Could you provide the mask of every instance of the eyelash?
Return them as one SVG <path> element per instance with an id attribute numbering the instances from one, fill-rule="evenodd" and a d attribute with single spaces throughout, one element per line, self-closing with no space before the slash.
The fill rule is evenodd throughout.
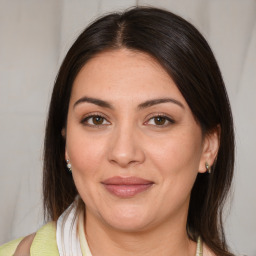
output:
<path id="1" fill-rule="evenodd" d="M 165 119 L 165 123 L 167 120 L 168 124 L 158 125 L 156 124 L 151 126 L 155 126 L 160 128 L 169 126 L 170 125 L 175 123 L 175 121 L 171 118 L 167 116 L 164 114 L 158 113 L 160 114 L 154 114 L 144 123 L 149 123 L 149 121 L 155 118 L 159 118 L 158 117 Z"/>
<path id="2" fill-rule="evenodd" d="M 104 126 L 109 125 L 110 123 L 105 116 L 99 113 L 95 113 L 93 114 L 89 114 L 82 119 L 81 122 L 83 125 L 96 128 L 100 128 Z M 151 126 L 155 126 L 160 128 L 170 126 L 168 125 L 173 124 L 176 122 L 171 118 L 169 117 L 164 114 L 154 114 L 148 119 L 149 120 L 143 123 Z M 94 124 L 90 124 L 89 125 L 88 120 L 95 117 L 99 117 L 104 119 L 103 122 L 106 121 L 109 123 L 107 124 L 98 124 L 100 125 Z M 165 119 L 165 123 L 167 120 L 168 124 L 159 125 L 155 124 L 156 125 L 149 124 L 150 120 L 154 119 L 159 117 Z"/>
<path id="3" fill-rule="evenodd" d="M 102 128 L 100 127 L 105 126 L 109 124 L 103 124 L 95 125 L 95 124 L 93 125 L 88 123 L 88 120 L 95 117 L 99 117 L 104 119 L 104 121 L 106 120 L 108 122 L 106 117 L 103 115 L 99 113 L 95 113 L 93 114 L 89 114 L 82 119 L 81 122 L 83 125 L 96 128 Z"/>

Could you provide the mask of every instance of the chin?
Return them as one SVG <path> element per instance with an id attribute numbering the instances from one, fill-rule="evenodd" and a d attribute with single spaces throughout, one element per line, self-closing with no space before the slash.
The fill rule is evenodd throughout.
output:
<path id="1" fill-rule="evenodd" d="M 148 227 L 150 222 L 149 217 L 145 212 L 145 209 L 143 212 L 138 210 L 136 206 L 135 208 L 129 208 L 119 209 L 119 211 L 111 212 L 106 216 L 102 216 L 104 220 L 105 224 L 106 223 L 113 228 L 125 232 L 136 232 L 144 230 Z"/>
<path id="2" fill-rule="evenodd" d="M 113 220 L 113 219 L 108 222 L 108 225 L 112 227 L 113 229 L 124 232 L 131 233 L 138 232 L 146 230 L 148 225 L 143 220 L 139 220 L 132 218 L 134 219 L 123 219 Z"/>

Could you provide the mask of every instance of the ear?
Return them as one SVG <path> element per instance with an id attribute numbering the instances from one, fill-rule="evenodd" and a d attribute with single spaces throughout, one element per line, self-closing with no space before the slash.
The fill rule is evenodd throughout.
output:
<path id="1" fill-rule="evenodd" d="M 70 159 L 67 152 L 66 147 L 65 149 L 65 159 L 66 161 Z"/>
<path id="2" fill-rule="evenodd" d="M 66 136 L 66 129 L 64 128 L 62 128 L 61 133 L 62 136 L 65 140 Z"/>
<path id="3" fill-rule="evenodd" d="M 220 142 L 220 135 L 221 129 L 219 125 L 216 128 L 207 134 L 205 136 L 203 143 L 203 150 L 202 152 L 198 171 L 199 173 L 203 173 L 207 171 L 206 164 L 207 162 L 211 168 L 212 167 L 217 156 L 219 148 Z"/>
<path id="4" fill-rule="evenodd" d="M 62 136 L 65 140 L 66 138 L 66 129 L 64 128 L 62 128 L 61 133 Z M 67 161 L 69 158 L 66 148 L 66 145 L 65 147 L 65 160 Z"/>

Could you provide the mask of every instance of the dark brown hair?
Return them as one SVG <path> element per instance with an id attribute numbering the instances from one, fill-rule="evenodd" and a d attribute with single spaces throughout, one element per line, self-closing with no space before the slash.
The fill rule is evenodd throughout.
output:
<path id="1" fill-rule="evenodd" d="M 221 130 L 220 137 L 220 146 L 213 173 L 198 174 L 197 178 L 192 190 L 187 223 L 187 231 L 190 238 L 195 241 L 199 235 L 215 254 L 223 256 L 232 255 L 227 249 L 222 222 L 222 214 L 223 204 L 230 188 L 233 175 L 234 159 L 234 137 L 232 116 L 229 102 L 225 87 L 220 71 L 210 47 L 202 35 L 198 32 L 196 28 L 182 18 L 170 12 L 160 9 L 144 7 L 136 7 L 121 13 L 112 13 L 98 19 L 82 32 L 68 52 L 60 68 L 53 90 L 46 130 L 44 150 L 44 167 L 43 186 L 45 217 L 55 221 L 69 205 L 73 202 L 77 192 L 71 175 L 65 170 L 66 166 L 64 154 L 65 150 L 65 140 L 61 134 L 61 130 L 65 127 L 72 85 L 77 74 L 87 61 L 103 51 L 124 48 L 144 52 L 154 57 L 171 76 L 191 109 L 195 118 L 206 135 L 219 126 Z"/>

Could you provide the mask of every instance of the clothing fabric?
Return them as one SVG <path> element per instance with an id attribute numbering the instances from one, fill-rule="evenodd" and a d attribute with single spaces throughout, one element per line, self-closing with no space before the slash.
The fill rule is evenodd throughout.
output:
<path id="1" fill-rule="evenodd" d="M 84 210 L 80 210 L 78 213 L 74 204 L 72 204 L 59 218 L 57 222 L 56 240 L 60 256 L 72 255 L 81 256 L 92 256 L 87 241 L 85 237 L 84 224 Z"/>
<path id="2" fill-rule="evenodd" d="M 33 256 L 59 256 L 59 254 L 56 241 L 56 223 L 54 222 L 48 222 L 48 223 L 38 230 L 31 246 L 30 251 L 30 255 Z M 20 238 L 5 244 L 0 247 L 0 256 L 12 256 L 14 253 L 19 243 L 23 238 Z"/>
<path id="3" fill-rule="evenodd" d="M 78 218 L 75 213 L 75 208 L 70 206 L 58 219 L 57 224 L 57 229 L 56 236 L 57 246 L 59 251 L 59 255 L 61 256 L 72 255 L 82 256 L 82 252 L 80 246 L 79 238 L 77 236 Z"/>

